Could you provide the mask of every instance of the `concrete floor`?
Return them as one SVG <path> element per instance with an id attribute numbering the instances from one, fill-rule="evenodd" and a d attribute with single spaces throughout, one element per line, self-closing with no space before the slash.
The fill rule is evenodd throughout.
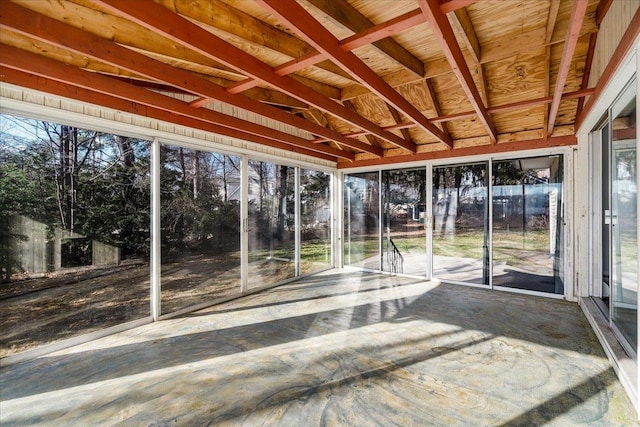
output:
<path id="1" fill-rule="evenodd" d="M 348 269 L 330 271 L 290 284 L 183 316 L 130 330 L 0 370 L 0 425 L 110 425 L 171 426 L 175 425 L 392 426 L 461 425 L 468 426 L 591 425 L 598 426 L 635 425 L 636 415 L 588 323 L 575 303 L 446 284 L 437 285 L 405 277 L 389 277 Z"/>

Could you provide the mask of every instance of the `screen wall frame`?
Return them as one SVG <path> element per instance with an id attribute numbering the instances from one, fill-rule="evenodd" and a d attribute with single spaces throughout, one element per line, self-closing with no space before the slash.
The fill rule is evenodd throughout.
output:
<path id="1" fill-rule="evenodd" d="M 488 182 L 492 182 L 493 162 L 549 156 L 562 155 L 563 177 L 563 192 L 562 215 L 564 223 L 562 234 L 564 255 L 561 262 L 564 270 L 564 294 L 556 294 L 493 285 L 492 273 L 489 277 L 489 285 L 481 285 L 465 282 L 448 281 L 442 280 L 442 282 L 493 290 L 497 290 L 571 301 L 577 301 L 577 296 L 574 291 L 573 280 L 573 250 L 572 225 L 573 193 L 567 189 L 573 188 L 573 147 L 559 147 L 532 150 L 516 151 L 491 155 L 480 155 L 448 158 L 435 160 L 385 165 L 381 167 L 348 168 L 340 169 L 339 181 L 344 182 L 347 175 L 354 173 L 379 172 L 386 170 L 395 170 L 412 169 L 424 167 L 427 172 L 427 200 L 431 200 L 433 188 L 432 173 L 434 168 L 446 166 L 453 166 L 473 163 L 488 162 Z M 441 281 L 433 275 L 433 237 L 431 228 L 427 226 L 427 271 L 425 276 L 418 276 L 423 279 Z M 489 221 L 488 234 L 488 247 L 493 248 L 493 221 Z M 425 221 L 429 222 L 433 221 L 433 210 L 428 202 Z M 489 260 L 489 269 L 493 272 L 493 258 L 491 249 Z M 489 185 L 488 195 L 489 200 L 493 200 L 492 186 Z M 489 203 L 489 219 L 493 216 L 493 203 Z M 342 260 L 338 265 L 342 267 L 347 266 L 346 260 Z M 339 232 L 343 234 L 345 225 L 342 221 Z M 344 245 L 348 242 L 343 241 L 339 253 L 345 251 Z M 389 275 L 381 269 L 369 270 Z M 342 200 L 343 186 L 340 186 L 340 199 Z M 382 216 L 379 212 L 380 226 L 382 228 Z"/>
<path id="2" fill-rule="evenodd" d="M 338 182 L 336 168 L 325 162 L 306 161 L 303 157 L 298 159 L 252 150 L 252 143 L 244 143 L 240 146 L 233 146 L 212 142 L 183 134 L 177 128 L 174 133 L 162 127 L 155 129 L 145 128 L 139 125 L 111 120 L 106 113 L 99 117 L 76 111 L 67 111 L 61 108 L 2 97 L 1 114 L 63 125 L 131 138 L 148 141 L 150 154 L 150 221 L 149 225 L 151 245 L 150 257 L 149 314 L 145 317 L 57 341 L 28 350 L 8 355 L 0 360 L 0 367 L 8 366 L 110 335 L 169 318 L 273 287 L 333 268 L 337 265 L 336 259 L 340 256 L 335 252 L 339 243 L 336 214 Z M 185 307 L 169 313 L 161 314 L 161 261 L 160 234 L 161 230 L 160 217 L 161 204 L 160 195 L 160 145 L 166 145 L 239 157 L 242 163 L 241 186 L 242 197 L 241 210 L 241 285 L 238 294 Z M 296 179 L 299 179 L 300 169 L 319 171 L 330 175 L 329 189 L 332 208 L 330 213 L 331 265 L 325 269 L 297 275 L 291 279 L 266 286 L 248 290 L 246 286 L 247 276 L 247 235 L 245 227 L 245 221 L 247 217 L 247 165 L 249 159 L 274 163 L 291 167 L 296 171 Z M 299 263 L 299 248 L 296 248 L 296 264 Z M 296 191 L 296 203 L 299 203 L 298 189 Z M 295 233 L 301 232 L 298 225 Z M 296 245 L 300 241 L 297 236 Z M 89 108 L 95 108 L 87 104 Z"/>

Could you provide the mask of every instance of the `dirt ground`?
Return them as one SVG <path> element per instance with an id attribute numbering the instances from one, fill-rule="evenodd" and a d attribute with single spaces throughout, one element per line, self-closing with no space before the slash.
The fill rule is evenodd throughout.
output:
<path id="1" fill-rule="evenodd" d="M 0 357 L 31 349 L 46 344 L 150 316 L 150 272 L 148 263 L 140 262 L 127 265 L 98 269 L 75 270 L 71 273 L 51 275 L 47 277 L 27 279 L 0 284 Z M 240 264 L 239 255 L 232 254 L 222 258 L 195 256 L 163 263 L 161 297 L 163 314 L 221 297 L 240 293 Z M 269 278 L 256 281 L 262 285 L 281 280 L 291 273 L 292 264 L 266 260 L 249 268 L 251 272 L 258 276 Z"/>

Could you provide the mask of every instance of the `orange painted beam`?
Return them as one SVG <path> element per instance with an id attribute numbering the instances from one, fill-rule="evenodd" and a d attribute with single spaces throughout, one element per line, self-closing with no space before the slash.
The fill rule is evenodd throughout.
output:
<path id="1" fill-rule="evenodd" d="M 401 137 L 386 131 L 376 124 L 330 99 L 288 76 L 278 76 L 270 66 L 159 4 L 149 1 L 109 0 L 93 0 L 98 4 L 115 14 L 121 16 L 160 34 L 203 55 L 273 87 L 299 100 L 315 107 L 344 121 L 375 135 L 388 142 L 401 147 L 405 142 Z M 376 148 L 366 144 L 368 152 Z"/>
<path id="2" fill-rule="evenodd" d="M 307 150 L 349 160 L 354 160 L 354 154 L 333 148 L 326 145 L 316 144 L 302 138 L 280 131 L 207 109 L 192 109 L 187 103 L 171 97 L 95 73 L 90 72 L 7 45 L 1 45 L 3 54 L 0 58 L 0 65 L 20 71 L 33 74 L 66 84 L 105 94 L 114 97 L 163 110 L 169 113 L 207 122 L 217 126 L 231 129 L 292 146 L 303 148 Z"/>
<path id="3" fill-rule="evenodd" d="M 435 0 L 419 0 L 419 5 L 427 20 L 445 55 L 473 108 L 487 131 L 492 143 L 497 142 L 497 133 L 495 127 L 477 88 L 460 47 L 457 42 L 454 32 L 446 16 L 440 9 L 439 3 Z"/>
<path id="4" fill-rule="evenodd" d="M 552 135 L 560 103 L 563 90 L 568 76 L 582 26 L 586 12 L 588 2 L 583 0 L 574 0 L 570 20 L 570 25 L 567 31 L 567 37 L 564 46 L 553 95 L 553 100 L 549 111 L 547 133 L 548 137 Z"/>
<path id="5" fill-rule="evenodd" d="M 585 63 L 581 85 L 582 88 L 586 88 L 589 82 L 592 65 L 595 54 L 595 50 L 597 39 L 598 33 L 594 31 L 590 36 L 589 44 L 586 58 Z M 576 112 L 576 118 L 581 115 L 584 105 L 585 99 L 581 97 L 578 101 Z"/>
<path id="6" fill-rule="evenodd" d="M 420 8 L 415 10 L 404 14 L 346 38 L 339 42 L 341 48 L 346 51 L 350 51 L 393 35 L 427 21 Z M 293 59 L 273 69 L 279 75 L 287 75 L 326 59 L 322 53 L 316 51 L 299 58 Z M 479 0 L 446 0 L 441 2 L 440 6 L 443 13 L 448 13 L 472 4 Z M 259 81 L 252 78 L 248 78 L 227 88 L 230 93 L 240 93 L 258 85 Z M 193 106 L 198 107 L 205 105 L 212 100 L 206 98 L 202 98 L 191 103 Z"/>
<path id="7" fill-rule="evenodd" d="M 358 167 L 363 167 L 378 166 L 401 163 L 419 161 L 424 161 L 449 158 L 460 158 L 470 156 L 487 155 L 524 150 L 569 146 L 577 144 L 577 139 L 575 135 L 570 135 L 543 139 L 527 140 L 461 148 L 455 148 L 451 150 L 445 150 L 430 152 L 418 153 L 411 155 L 405 155 L 386 157 L 380 159 L 358 160 L 351 164 L 343 163 L 338 163 L 338 169 Z"/>
<path id="8" fill-rule="evenodd" d="M 68 49 L 97 60 L 172 86 L 193 94 L 214 99 L 268 118 L 306 131 L 354 149 L 382 156 L 382 151 L 377 147 L 372 147 L 358 140 L 346 137 L 332 129 L 325 128 L 295 115 L 251 99 L 245 96 L 229 94 L 224 88 L 192 73 L 158 61 L 109 41 L 9 2 L 0 7 L 0 28 L 7 28 L 48 43 Z"/>
<path id="9" fill-rule="evenodd" d="M 279 66 L 274 68 L 274 71 L 277 75 L 282 76 L 290 74 L 321 61 L 325 59 L 321 53 L 317 52 L 313 52 L 304 56 L 287 62 Z M 226 87 L 229 93 L 240 93 L 258 85 L 259 81 L 253 78 L 249 78 Z"/>
<path id="10" fill-rule="evenodd" d="M 599 27 L 613 2 L 613 0 L 600 0 L 600 1 L 597 7 L 596 14 L 596 25 Z"/>
<path id="11" fill-rule="evenodd" d="M 294 0 L 257 0 L 263 7 L 282 20 L 308 43 L 346 71 L 352 74 L 359 82 L 418 125 L 422 129 L 450 147 L 453 143 L 450 137 L 444 134 L 441 129 L 434 125 L 411 103 L 388 84 L 352 52 L 343 50 L 339 44 L 339 40 Z M 412 152 L 416 151 L 415 143 L 404 140 L 403 144 L 397 145 Z"/>
<path id="12" fill-rule="evenodd" d="M 554 98 L 551 96 L 522 101 L 490 107 L 486 110 L 492 114 L 513 111 L 551 103 Z M 477 116 L 473 110 L 436 117 L 431 119 L 433 123 L 439 123 L 457 120 L 467 120 Z M 593 95 L 595 92 L 595 88 L 588 88 L 566 93 L 562 95 L 562 100 L 579 99 L 583 101 L 584 97 Z M 383 127 L 386 130 L 399 130 L 409 128 L 416 125 L 412 123 L 401 123 Z M 354 132 L 347 135 L 354 137 L 362 136 L 362 132 Z M 323 139 L 314 139 L 313 142 L 327 142 Z"/>
<path id="13" fill-rule="evenodd" d="M 0 65 L 0 81 L 6 83 L 92 104 L 154 119 L 188 127 L 225 136 L 255 143 L 330 161 L 335 161 L 335 157 L 311 151 L 298 147 L 260 137 L 244 132 L 211 124 L 207 122 L 173 114 L 166 111 L 118 98 L 98 92 L 83 88 L 63 83 L 36 75 L 27 73 L 9 68 Z"/>

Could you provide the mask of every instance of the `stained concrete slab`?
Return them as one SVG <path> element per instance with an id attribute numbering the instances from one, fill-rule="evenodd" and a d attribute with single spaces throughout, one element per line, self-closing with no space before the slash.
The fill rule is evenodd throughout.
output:
<path id="1" fill-rule="evenodd" d="M 502 426 L 557 425 L 638 426 L 633 408 L 579 307 L 569 302 L 454 285 L 438 284 L 405 277 L 391 277 L 348 269 L 325 272 L 300 281 L 175 318 L 133 329 L 0 370 L 0 423 L 4 425 L 157 425 L 402 426 Z"/>

